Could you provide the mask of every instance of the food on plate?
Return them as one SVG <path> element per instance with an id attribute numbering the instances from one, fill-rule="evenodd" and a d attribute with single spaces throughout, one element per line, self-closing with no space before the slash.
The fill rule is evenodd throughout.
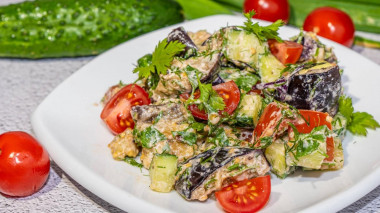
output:
<path id="1" fill-rule="evenodd" d="M 134 71 L 139 77 L 133 84 L 113 86 L 105 96 L 114 93 L 113 97 L 105 99 L 106 105 L 103 111 L 113 106 L 115 112 L 105 114 L 118 118 L 124 118 L 134 124 L 125 128 L 120 133 L 113 131 L 115 138 L 109 145 L 113 157 L 118 160 L 124 160 L 149 171 L 151 181 L 150 188 L 158 192 L 169 192 L 174 189 L 186 200 L 204 201 L 214 196 L 225 210 L 231 212 L 247 212 L 256 211 L 266 205 L 270 195 L 270 173 L 280 178 L 286 178 L 298 169 L 309 170 L 340 170 L 344 164 L 342 143 L 347 129 L 355 134 L 366 135 L 368 128 L 374 129 L 380 126 L 369 113 L 354 112 L 351 99 L 343 94 L 341 78 L 342 72 L 332 48 L 324 46 L 314 33 L 301 32 L 286 40 L 279 37 L 278 29 L 285 23 L 278 21 L 264 27 L 252 22 L 252 12 L 244 15 L 248 18 L 243 26 L 229 26 L 212 33 L 204 30 L 189 32 L 180 27 L 174 29 L 158 43 L 153 53 L 141 56 Z M 142 104 L 111 104 L 125 101 L 124 89 L 136 87 L 147 101 Z"/>
<path id="2" fill-rule="evenodd" d="M 19 197 L 28 196 L 38 191 L 45 183 L 49 175 L 50 169 L 50 160 L 47 151 L 38 142 L 34 137 L 25 132 L 17 131 L 7 132 L 0 135 L 0 192 L 7 195 Z"/>
<path id="3" fill-rule="evenodd" d="M 183 21 L 182 9 L 176 1 L 168 0 L 112 0 L 104 1 L 82 0 L 34 0 L 0 7 L 0 25 L 1 29 L 0 34 L 1 39 L 0 52 L 0 57 L 23 58 L 33 58 L 69 57 L 78 56 L 95 55 L 100 53 L 127 40 L 151 31 Z"/>

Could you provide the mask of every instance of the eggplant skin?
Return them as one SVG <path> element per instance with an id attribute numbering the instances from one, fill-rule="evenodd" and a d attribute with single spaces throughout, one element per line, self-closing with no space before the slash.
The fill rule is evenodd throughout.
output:
<path id="1" fill-rule="evenodd" d="M 177 180 L 175 184 L 175 188 L 178 193 L 187 200 L 198 200 L 202 201 L 207 199 L 208 195 L 213 192 L 222 188 L 222 184 L 226 183 L 230 179 L 238 178 L 240 177 L 245 179 L 263 175 L 269 171 L 269 166 L 261 150 L 257 150 L 248 148 L 228 147 L 216 147 L 218 148 L 211 149 L 189 159 L 179 166 L 180 170 L 179 178 Z M 235 162 L 246 163 L 249 169 L 245 170 L 246 173 L 234 174 L 229 173 L 228 167 L 235 163 Z M 215 186 L 208 188 L 208 182 L 209 184 L 214 176 Z"/>
<path id="2" fill-rule="evenodd" d="M 184 29 L 183 27 L 179 27 L 174 29 L 168 34 L 167 38 L 168 42 L 174 41 L 176 40 L 186 45 L 186 51 L 189 49 L 193 49 L 197 50 L 198 49 L 196 45 L 194 43 L 190 37 Z"/>
<path id="3" fill-rule="evenodd" d="M 326 62 L 322 67 L 316 64 L 315 69 L 309 68 L 306 72 L 305 70 L 301 70 L 297 73 L 291 77 L 288 85 L 286 103 L 291 105 L 298 109 L 304 109 L 318 111 L 322 112 L 326 112 L 333 116 L 335 115 L 338 109 L 338 103 L 342 88 L 341 77 L 338 66 L 334 64 L 330 64 Z"/>

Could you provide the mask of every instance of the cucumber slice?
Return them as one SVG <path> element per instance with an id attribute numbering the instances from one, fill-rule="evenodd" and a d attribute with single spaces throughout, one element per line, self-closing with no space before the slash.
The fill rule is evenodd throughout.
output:
<path id="1" fill-rule="evenodd" d="M 149 171 L 150 175 L 151 182 L 150 187 L 152 190 L 160 192 L 170 192 L 173 188 L 175 181 L 175 174 L 177 170 L 177 158 L 175 155 L 165 154 L 156 154 L 153 158 Z"/>
<path id="2" fill-rule="evenodd" d="M 266 148 L 265 152 L 265 156 L 270 164 L 271 164 L 271 171 L 275 174 L 280 178 L 284 178 L 288 175 L 290 170 L 286 163 L 286 159 L 285 146 L 283 143 L 279 142 L 274 142 Z"/>
<path id="3" fill-rule="evenodd" d="M 260 110 L 262 106 L 262 98 L 260 95 L 256 94 L 245 94 L 240 101 L 237 113 L 237 117 L 236 118 L 239 123 L 256 126 L 258 122 Z"/>
<path id="4" fill-rule="evenodd" d="M 260 57 L 259 66 L 259 73 L 261 77 L 261 81 L 264 83 L 272 82 L 280 78 L 281 76 L 281 72 L 285 67 L 276 57 L 269 53 Z"/>
<path id="5" fill-rule="evenodd" d="M 303 167 L 305 169 L 321 169 L 321 166 L 323 162 L 326 157 L 326 143 L 320 143 L 318 149 L 308 155 L 303 156 L 296 159 L 294 158 L 293 154 L 290 153 L 289 156 L 290 156 L 289 160 L 294 164 L 297 166 Z"/>
<path id="6" fill-rule="evenodd" d="M 259 55 L 265 53 L 266 43 L 261 43 L 255 34 L 237 30 L 232 30 L 228 32 L 227 38 L 227 42 L 225 55 L 229 60 L 238 65 L 239 65 L 239 61 L 240 62 L 248 64 L 253 67 L 257 67 Z"/>

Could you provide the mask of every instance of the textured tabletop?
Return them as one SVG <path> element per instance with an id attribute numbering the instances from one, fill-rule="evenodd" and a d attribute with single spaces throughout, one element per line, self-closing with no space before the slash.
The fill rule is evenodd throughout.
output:
<path id="1" fill-rule="evenodd" d="M 6 59 L 0 59 L 0 134 L 7 131 L 21 130 L 33 134 L 30 118 L 32 113 L 43 99 L 60 83 L 84 65 L 93 59 L 93 57 L 83 57 L 79 58 L 54 59 L 34 60 Z M 31 196 L 23 198 L 8 198 L 0 195 L 0 212 L 123 212 L 123 211 L 101 199 L 80 185 L 63 171 L 63 170 L 52 161 L 50 175 L 46 185 L 37 193 Z M 359 200 L 342 210 L 342 212 L 380 212 L 380 186 L 379 186 Z M 380 65 L 380 50 L 370 49 L 358 47 L 352 47 L 355 50 Z M 6 4 L 12 2 L 22 1 L 20 0 L 1 0 L 0 4 Z M 380 36 L 371 35 L 379 40 Z"/>

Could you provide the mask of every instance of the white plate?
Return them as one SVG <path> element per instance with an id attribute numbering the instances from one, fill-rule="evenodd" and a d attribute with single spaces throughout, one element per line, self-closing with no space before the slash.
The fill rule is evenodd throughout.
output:
<path id="1" fill-rule="evenodd" d="M 171 30 L 178 26 L 184 26 L 186 30 L 193 31 L 204 29 L 213 32 L 226 25 L 242 25 L 245 18 L 234 16 L 219 15 L 187 22 L 150 33 L 122 44 L 97 57 L 62 83 L 41 103 L 32 116 L 32 125 L 37 137 L 47 149 L 54 161 L 66 172 L 79 183 L 106 201 L 126 211 L 133 212 L 213 212 L 222 210 L 213 199 L 205 202 L 187 202 L 174 191 L 170 193 L 158 193 L 149 189 L 149 178 L 145 169 L 143 171 L 126 163 L 113 160 L 107 145 L 113 137 L 99 117 L 102 108 L 99 103 L 104 93 L 110 86 L 119 82 L 131 82 L 137 77 L 131 72 L 138 58 L 153 51 L 158 41 L 164 39 Z M 272 193 L 269 202 L 262 212 L 291 212 L 300 211 L 327 212 L 336 211 L 350 204 L 366 194 L 380 184 L 380 144 L 378 140 L 380 135 L 379 131 L 370 131 L 367 137 L 352 137 L 349 133 L 344 141 L 345 159 L 344 168 L 338 171 L 312 172 L 299 172 L 284 180 L 273 177 L 272 182 Z M 345 90 L 353 99 L 355 110 L 370 112 L 379 122 L 380 116 L 379 90 L 380 67 L 357 53 L 345 47 L 330 41 L 322 40 L 327 44 L 334 47 L 340 66 L 345 69 L 343 78 Z M 281 37 L 288 38 L 298 34 L 298 29 L 287 27 L 283 27 L 280 31 Z"/>

